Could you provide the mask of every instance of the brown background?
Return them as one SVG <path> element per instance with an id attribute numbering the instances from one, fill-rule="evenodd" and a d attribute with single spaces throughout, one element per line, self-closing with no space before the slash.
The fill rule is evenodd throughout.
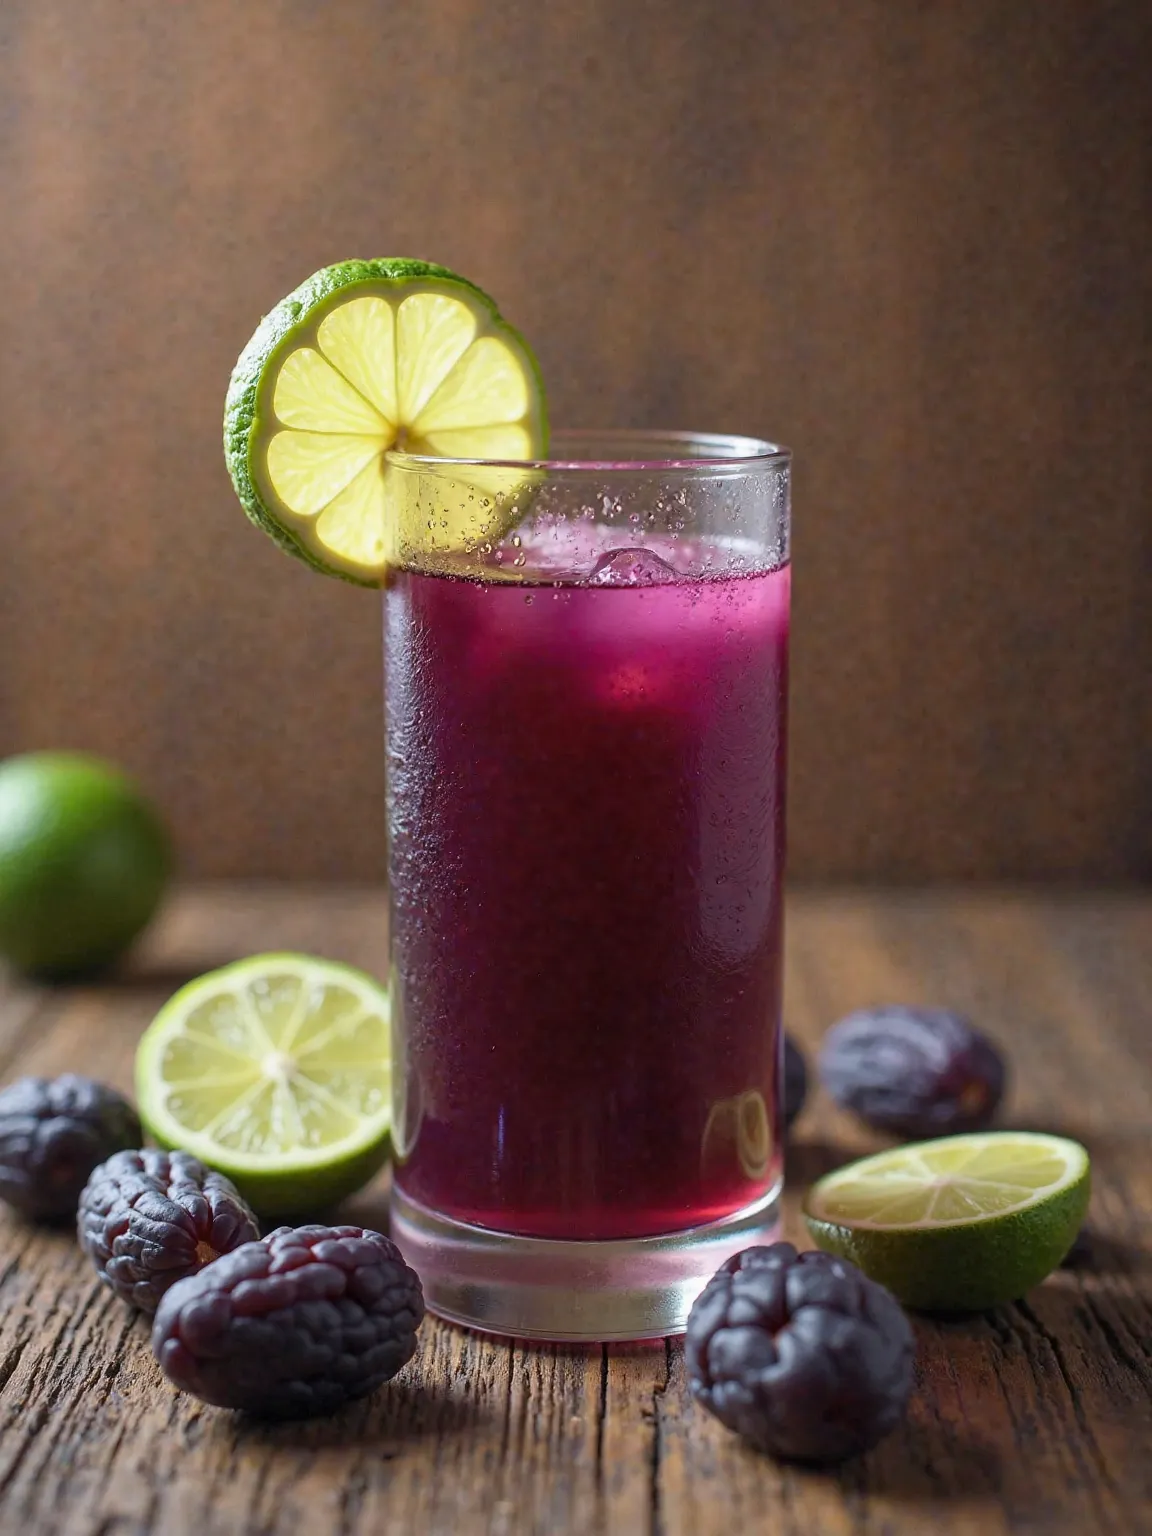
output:
<path id="1" fill-rule="evenodd" d="M 5 0 L 0 19 L 0 750 L 78 744 L 117 756 L 141 774 L 174 818 L 189 869 L 198 873 L 376 877 L 382 858 L 378 603 L 296 566 L 245 524 L 220 462 L 219 419 L 228 370 L 261 313 L 314 267 L 348 255 L 421 254 L 463 270 L 493 293 L 538 346 L 558 422 L 747 430 L 776 436 L 797 450 L 793 870 L 804 877 L 1134 876 L 1152 866 L 1149 743 L 1152 738 L 1152 355 L 1152 5 L 1066 0 L 575 0 L 571 3 L 399 0 Z"/>

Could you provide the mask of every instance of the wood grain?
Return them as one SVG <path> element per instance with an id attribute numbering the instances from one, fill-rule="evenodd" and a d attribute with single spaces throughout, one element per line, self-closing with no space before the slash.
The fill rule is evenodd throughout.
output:
<path id="1" fill-rule="evenodd" d="M 558 423 L 742 429 L 776 436 L 797 450 L 792 866 L 802 877 L 1136 876 L 1152 868 L 1146 746 L 1152 733 L 1152 434 L 1152 91 L 1152 10 L 1145 0 L 964 0 L 804 0 L 631 0 L 540 6 L 534 0 L 228 4 L 228 0 L 7 0 L 0 12 L 0 279 L 6 302 L 0 388 L 0 750 L 74 744 L 107 752 L 140 772 L 172 817 L 190 874 L 376 879 L 383 861 L 377 604 L 288 562 L 243 521 L 222 470 L 218 423 L 229 368 L 261 313 L 313 268 L 351 254 L 419 252 L 456 266 L 490 289 L 538 346 Z"/>
<path id="2" fill-rule="evenodd" d="M 795 896 L 788 915 L 788 1025 L 809 1048 L 844 1010 L 884 1000 L 933 1001 L 969 1010 L 1006 1045 L 1015 1071 L 1007 1120 L 1083 1137 L 1095 1160 L 1091 1260 L 1058 1274 L 1020 1303 L 971 1322 L 917 1321 L 917 1387 L 906 1424 L 870 1455 L 829 1473 L 781 1467 L 745 1448 L 690 1402 L 680 1344 L 582 1350 L 493 1342 L 429 1321 L 418 1356 L 395 1383 L 331 1421 L 267 1429 L 175 1394 L 157 1372 L 142 1324 L 99 1287 L 69 1237 L 0 1220 L 0 1530 L 39 1536 L 425 1536 L 730 1536 L 731 1531 L 772 1529 L 786 1536 L 1010 1536 L 1128 1536 L 1152 1528 L 1152 1161 L 1146 1127 L 1152 1080 L 1144 1032 L 1152 978 L 1152 897 L 844 894 Z M 8 982 L 0 998 L 0 1080 L 28 1071 L 83 1070 L 127 1085 L 135 1040 L 154 1010 L 185 976 L 257 948 L 306 947 L 370 967 L 381 963 L 385 905 L 376 894 L 336 889 L 300 892 L 274 888 L 209 888 L 177 899 L 132 967 L 106 985 L 52 992 Z M 816 1093 L 801 1119 L 790 1158 L 787 1227 L 798 1238 L 797 1198 L 805 1182 L 871 1142 Z M 377 1185 L 349 1207 L 355 1220 L 383 1223 L 385 1190 Z"/>

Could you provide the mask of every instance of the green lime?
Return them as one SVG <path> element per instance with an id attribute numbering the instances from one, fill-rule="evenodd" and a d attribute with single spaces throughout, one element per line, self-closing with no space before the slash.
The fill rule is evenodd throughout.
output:
<path id="1" fill-rule="evenodd" d="M 261 1214 L 293 1214 L 323 1210 L 363 1186 L 388 1158 L 391 1113 L 390 1010 L 388 992 L 369 976 L 342 964 L 298 954 L 261 954 L 206 974 L 183 987 L 161 1009 L 142 1038 L 135 1057 L 138 1108 L 146 1130 L 162 1147 L 185 1150 L 228 1176 Z"/>
<path id="2" fill-rule="evenodd" d="M 961 1135 L 914 1144 L 866 1157 L 826 1176 L 811 1187 L 805 1202 L 806 1221 L 817 1246 L 848 1258 L 913 1309 L 947 1312 L 978 1311 L 1019 1298 L 1051 1272 L 1067 1254 L 1084 1220 L 1090 1193 L 1090 1166 L 1087 1151 L 1076 1141 L 1041 1133 L 995 1131 Z"/>
<path id="3" fill-rule="evenodd" d="M 462 469 L 459 494 L 444 495 L 433 509 L 408 505 L 390 452 L 468 460 L 524 461 L 542 456 L 548 429 L 540 373 L 530 348 L 480 289 L 444 268 L 413 259 L 348 260 L 317 272 L 267 314 L 236 363 L 225 404 L 225 456 L 236 491 L 248 515 L 283 547 L 324 572 L 378 586 L 399 548 L 405 527 L 410 540 L 430 534 L 441 547 L 468 549 L 505 531 L 504 492 L 515 490 L 516 475 Z"/>
<path id="4" fill-rule="evenodd" d="M 83 754 L 42 752 L 13 757 L 0 764 L 0 953 L 21 970 L 53 977 L 97 968 L 117 958 L 147 924 L 158 906 L 171 866 L 170 842 L 160 817 L 130 779 L 105 761 Z"/>

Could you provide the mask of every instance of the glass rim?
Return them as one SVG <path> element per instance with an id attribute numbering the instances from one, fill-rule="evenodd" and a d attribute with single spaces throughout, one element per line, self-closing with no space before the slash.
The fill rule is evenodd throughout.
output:
<path id="1" fill-rule="evenodd" d="M 659 473 L 670 471 L 725 472 L 758 470 L 789 465 L 792 456 L 789 447 L 746 435 L 641 429 L 559 429 L 551 435 L 548 457 L 532 459 L 502 459 L 414 454 L 402 449 L 387 450 L 386 459 L 397 468 L 439 473 L 451 467 L 491 468 L 552 473 L 580 472 Z M 554 450 L 566 443 L 594 443 L 605 450 L 604 454 L 554 456 Z M 651 445 L 651 455 L 635 456 L 636 447 Z M 685 452 L 689 445 L 697 445 L 703 452 Z M 619 457 L 612 457 L 613 444 L 618 445 Z"/>

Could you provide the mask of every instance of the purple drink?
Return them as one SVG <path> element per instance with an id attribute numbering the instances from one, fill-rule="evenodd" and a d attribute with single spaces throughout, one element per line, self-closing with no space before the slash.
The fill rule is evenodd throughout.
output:
<path id="1" fill-rule="evenodd" d="M 602 557 L 590 581 L 556 580 L 533 549 L 515 581 L 397 571 L 385 596 L 391 902 L 397 1086 L 397 1185 L 404 1196 L 448 1218 L 505 1233 L 560 1239 L 640 1238 L 715 1223 L 763 1199 L 780 1181 L 778 1062 L 789 568 L 737 571 L 718 547 L 719 574 L 680 578 L 646 549 Z"/>

